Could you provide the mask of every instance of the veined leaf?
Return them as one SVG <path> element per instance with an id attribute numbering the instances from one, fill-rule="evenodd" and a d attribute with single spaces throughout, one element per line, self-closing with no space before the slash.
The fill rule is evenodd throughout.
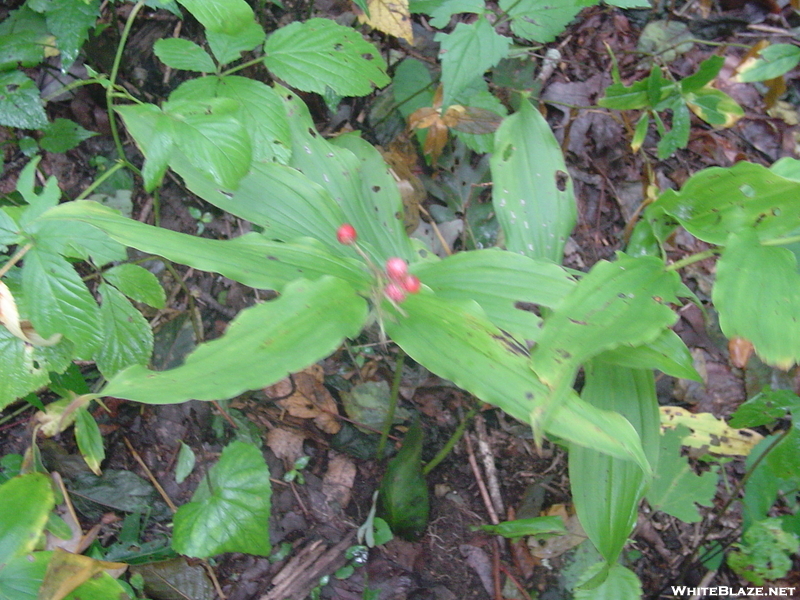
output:
<path id="1" fill-rule="evenodd" d="M 4 327 L 0 325 L 0 369 L 0 411 L 19 398 L 47 384 L 50 379 L 45 365 L 37 363 L 34 356 L 34 347 L 15 336 Z"/>
<path id="2" fill-rule="evenodd" d="M 122 244 L 202 270 L 216 272 L 254 288 L 281 290 L 286 284 L 299 278 L 317 279 L 325 275 L 331 275 L 346 280 L 361 291 L 370 285 L 370 277 L 360 261 L 336 258 L 312 239 L 290 244 L 270 241 L 257 234 L 249 234 L 226 241 L 206 239 L 146 225 L 122 216 L 115 211 L 91 201 L 76 201 L 62 204 L 48 212 L 47 218 L 58 220 L 76 220 L 88 223 L 105 232 Z"/>
<path id="3" fill-rule="evenodd" d="M 710 88 L 704 88 L 684 95 L 688 106 L 698 117 L 715 127 L 727 128 L 733 126 L 744 114 L 743 109 L 729 96 L 722 91 Z"/>
<path id="4" fill-rule="evenodd" d="M 8 71 L 14 69 L 19 65 L 26 67 L 33 67 L 40 63 L 45 56 L 45 48 L 51 53 L 54 45 L 54 39 L 47 29 L 45 17 L 31 9 L 26 2 L 19 9 L 10 11 L 7 16 L 0 25 L 0 71 Z"/>
<path id="5" fill-rule="evenodd" d="M 713 302 L 719 313 L 721 330 L 728 337 L 740 337 L 751 341 L 756 352 L 764 362 L 786 369 L 800 360 L 800 282 L 795 255 L 789 249 L 761 246 L 754 232 L 745 230 L 731 237 L 725 250 L 717 265 L 717 279 L 713 289 Z"/>
<path id="6" fill-rule="evenodd" d="M 152 104 L 138 104 L 115 107 L 122 118 L 128 131 L 135 140 L 145 157 L 145 161 L 142 171 L 146 191 L 151 191 L 160 185 L 170 161 L 175 141 L 172 121 L 164 115 L 158 107 Z"/>
<path id="7" fill-rule="evenodd" d="M 107 379 L 130 365 L 145 365 L 149 362 L 153 349 L 153 334 L 149 324 L 138 310 L 134 308 L 121 292 L 106 283 L 101 283 L 98 289 L 102 297 L 100 312 L 103 328 L 103 343 L 94 357 L 100 371 Z"/>
<path id="8" fill-rule="evenodd" d="M 142 302 L 156 308 L 163 308 L 166 300 L 164 290 L 156 276 L 149 271 L 140 266 L 132 264 L 121 264 L 103 272 L 103 279 L 128 297 L 138 302 Z"/>
<path id="9" fill-rule="evenodd" d="M 738 74 L 734 79 L 741 82 L 752 82 L 768 80 L 781 76 L 790 71 L 800 63 L 800 48 L 792 44 L 773 44 L 763 49 L 757 57 L 751 57 L 742 65 L 738 69 Z"/>
<path id="10" fill-rule="evenodd" d="M 101 475 L 100 465 L 105 457 L 102 435 L 94 418 L 89 412 L 85 406 L 80 406 L 75 413 L 75 436 L 80 452 L 90 469 L 97 475 Z"/>
<path id="11" fill-rule="evenodd" d="M 178 69 L 198 72 L 213 73 L 217 68 L 208 53 L 195 43 L 189 40 L 180 38 L 164 38 L 156 41 L 153 50 L 157 57 L 167 66 Z"/>
<path id="12" fill-rule="evenodd" d="M 279 299 L 245 309 L 232 322 L 222 337 L 199 346 L 186 359 L 182 366 L 166 371 L 154 372 L 140 366 L 131 367 L 112 377 L 102 394 L 147 403 L 165 404 L 183 402 L 189 399 L 216 400 L 231 398 L 245 391 L 267 386 L 325 357 L 338 347 L 344 338 L 356 336 L 363 326 L 367 315 L 366 302 L 344 281 L 331 277 L 324 277 L 316 281 L 297 280 L 287 286 Z"/>
<path id="13" fill-rule="evenodd" d="M 434 9 L 430 11 L 430 24 L 437 29 L 443 29 L 447 27 L 453 15 L 462 13 L 481 14 L 485 11 L 486 7 L 483 0 L 444 0 Z"/>
<path id="14" fill-rule="evenodd" d="M 579 579 L 574 596 L 575 600 L 639 600 L 643 595 L 642 584 L 635 572 L 619 563 L 611 565 L 599 562 L 588 568 Z M 595 578 L 602 574 L 602 583 L 599 583 Z M 607 568 L 607 573 L 601 573 Z"/>
<path id="15" fill-rule="evenodd" d="M 569 467 L 571 487 L 577 513 L 584 530 L 609 564 L 616 561 L 636 522 L 639 504 L 645 489 L 649 484 L 649 477 L 639 466 L 630 461 L 612 457 L 587 446 L 570 446 Z M 585 365 L 586 383 L 582 393 L 583 399 L 595 407 L 620 413 L 635 427 L 641 437 L 644 450 L 650 465 L 658 465 L 660 422 L 653 370 L 631 369 L 592 362 Z"/>
<path id="16" fill-rule="evenodd" d="M 647 344 L 639 346 L 622 346 L 604 352 L 596 356 L 596 361 L 635 369 L 657 369 L 673 377 L 689 379 L 702 382 L 702 378 L 697 372 L 693 364 L 692 356 L 683 341 L 672 330 L 667 329 L 653 341 Z"/>
<path id="17" fill-rule="evenodd" d="M 206 39 L 213 53 L 220 65 L 225 65 L 240 58 L 242 53 L 253 50 L 264 41 L 266 35 L 259 22 L 251 21 L 237 32 L 232 34 L 219 31 L 206 30 Z"/>
<path id="18" fill-rule="evenodd" d="M 223 450 L 219 460 L 200 481 L 191 502 L 180 507 L 174 518 L 174 531 L 172 546 L 178 552 L 187 556 L 207 557 L 226 552 L 242 552 L 267 557 L 272 549 L 269 539 L 269 521 L 271 505 L 271 490 L 269 469 L 260 452 L 255 446 L 235 440 Z"/>
<path id="19" fill-rule="evenodd" d="M 723 56 L 714 55 L 710 57 L 702 62 L 694 74 L 684 78 L 680 82 L 682 91 L 685 93 L 698 91 L 706 86 L 715 79 L 724 64 L 725 60 Z"/>
<path id="20" fill-rule="evenodd" d="M 254 20 L 254 14 L 252 8 L 243 0 L 177 0 L 203 25 L 206 30 L 234 35 L 247 28 Z"/>
<path id="21" fill-rule="evenodd" d="M 479 398 L 500 408 L 518 420 L 529 422 L 533 410 L 544 403 L 551 392 L 535 375 L 529 367 L 526 348 L 521 348 L 501 330 L 488 321 L 477 304 L 444 300 L 424 291 L 419 294 L 408 296 L 402 306 L 406 315 L 385 321 L 386 331 L 412 358 L 441 377 L 448 379 Z M 571 442 L 586 445 L 615 456 L 636 462 L 647 473 L 650 469 L 637 433 L 626 419 L 618 414 L 597 409 L 581 400 L 570 390 L 547 424 L 547 432 Z"/>
<path id="22" fill-rule="evenodd" d="M 270 71 L 297 89 L 325 94 L 327 87 L 342 96 L 362 96 L 371 93 L 373 85 L 380 88 L 391 82 L 386 72 L 386 63 L 376 47 L 368 42 L 356 31 L 327 19 L 314 18 L 302 23 L 297 21 L 278 30 L 269 36 L 265 45 L 265 64 Z"/>
<path id="23" fill-rule="evenodd" d="M 0 565 L 4 565 L 14 558 L 25 555 L 33 550 L 44 529 L 48 516 L 54 505 L 54 497 L 49 478 L 42 473 L 31 473 L 11 479 L 0 486 Z"/>
<path id="24" fill-rule="evenodd" d="M 543 117 L 525 100 L 518 113 L 506 118 L 495 135 L 495 152 L 490 161 L 494 183 L 493 205 L 504 232 L 508 249 L 535 258 L 543 258 L 561 263 L 564 245 L 575 224 L 577 212 L 571 178 L 568 174 L 560 147 Z"/>
<path id="25" fill-rule="evenodd" d="M 95 26 L 99 14 L 100 0 L 83 0 L 79 2 L 72 0 L 50 0 L 45 14 L 48 29 L 56 38 L 62 61 L 62 69 L 68 70 L 77 57 L 81 47 L 88 37 L 88 31 Z"/>
<path id="26" fill-rule="evenodd" d="M 539 306 L 554 307 L 575 287 L 575 281 L 559 266 L 551 262 L 533 259 L 515 253 L 494 249 L 456 253 L 441 261 L 420 263 L 412 267 L 412 272 L 417 276 L 440 297 L 457 301 L 474 300 L 481 306 L 492 323 L 516 336 L 523 343 L 537 340 L 542 320 L 534 311 Z"/>
<path id="27" fill-rule="evenodd" d="M 453 103 L 453 99 L 473 80 L 482 76 L 488 70 L 506 56 L 511 42 L 510 38 L 498 34 L 485 17 L 481 16 L 477 21 L 469 24 L 459 23 L 451 34 L 437 33 L 434 39 L 441 44 L 440 56 L 442 68 L 441 80 L 444 90 L 442 106 L 446 108 Z"/>
<path id="28" fill-rule="evenodd" d="M 543 43 L 550 43 L 565 30 L 567 26 L 587 3 L 586 0 L 560 0 L 556 3 L 549 0 L 500 0 L 500 7 L 512 19 L 511 28 L 515 35 L 525 39 Z"/>
<path id="29" fill-rule="evenodd" d="M 30 319 L 39 334 L 46 338 L 57 333 L 61 333 L 75 344 L 76 355 L 87 360 L 101 343 L 99 312 L 98 306 L 86 286 L 70 264 L 60 256 L 34 247 L 25 256 L 22 277 L 24 304 Z"/>

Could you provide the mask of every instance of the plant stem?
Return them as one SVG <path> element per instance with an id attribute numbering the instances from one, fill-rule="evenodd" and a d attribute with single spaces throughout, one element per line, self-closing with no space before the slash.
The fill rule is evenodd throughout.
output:
<path id="1" fill-rule="evenodd" d="M 386 417 L 384 421 L 377 450 L 377 458 L 380 459 L 383 455 L 384 450 L 394 418 L 399 394 L 399 388 L 402 377 L 402 373 L 405 361 L 405 352 L 399 347 L 396 361 L 395 370 Z"/>
<path id="2" fill-rule="evenodd" d="M 427 476 L 450 452 L 455 445 L 461 438 L 465 431 L 467 426 L 471 420 L 478 412 L 478 406 L 474 406 L 464 417 L 462 421 L 442 448 L 431 461 L 427 463 L 423 469 L 423 476 Z"/>
<path id="3" fill-rule="evenodd" d="M 120 159 L 110 168 L 106 171 L 81 193 L 74 200 L 81 200 L 87 197 L 105 181 L 120 169 L 127 165 Z"/>
<path id="4" fill-rule="evenodd" d="M 687 257 L 671 264 L 666 267 L 666 271 L 675 271 L 694 263 L 716 255 L 722 251 L 718 248 L 713 248 Z"/>
<path id="5" fill-rule="evenodd" d="M 784 238 L 779 238 L 762 241 L 761 244 L 765 246 L 775 246 L 786 245 L 794 243 L 800 242 L 800 235 L 796 236 L 792 236 Z"/>
<path id="6" fill-rule="evenodd" d="M 0 268 L 0 278 L 2 278 L 8 271 L 12 267 L 20 260 L 21 260 L 28 251 L 33 247 L 33 243 L 28 243 L 23 247 L 19 250 L 16 253 L 11 259 Z"/>
<path id="7" fill-rule="evenodd" d="M 261 57 L 247 61 L 246 62 L 226 70 L 221 73 L 220 76 L 223 77 L 257 64 L 263 62 L 266 57 L 262 56 Z"/>
<path id="8" fill-rule="evenodd" d="M 144 6 L 146 0 L 139 0 L 131 11 L 127 20 L 118 46 L 109 80 L 110 84 L 106 91 L 107 108 L 110 128 L 119 157 L 128 167 L 137 172 L 140 171 L 131 164 L 126 159 L 123 146 L 120 137 L 114 112 L 113 99 L 114 95 L 113 92 L 120 66 L 125 45 L 128 38 L 134 21 L 138 13 Z"/>

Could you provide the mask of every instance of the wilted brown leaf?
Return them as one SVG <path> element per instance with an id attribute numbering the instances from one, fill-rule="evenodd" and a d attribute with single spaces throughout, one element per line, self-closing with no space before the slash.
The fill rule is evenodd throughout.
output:
<path id="1" fill-rule="evenodd" d="M 300 418 L 313 419 L 316 426 L 326 433 L 335 434 L 342 428 L 337 418 L 338 413 L 335 401 L 324 385 L 324 375 L 322 367 L 318 365 L 313 365 L 303 371 L 266 389 L 267 396 L 273 398 L 289 395 L 279 400 L 277 404 L 291 415 Z M 292 391 L 292 380 L 295 386 Z"/>
<path id="2" fill-rule="evenodd" d="M 368 0 L 369 17 L 365 14 L 359 15 L 359 21 L 383 32 L 405 40 L 413 45 L 413 37 L 408 0 Z"/>

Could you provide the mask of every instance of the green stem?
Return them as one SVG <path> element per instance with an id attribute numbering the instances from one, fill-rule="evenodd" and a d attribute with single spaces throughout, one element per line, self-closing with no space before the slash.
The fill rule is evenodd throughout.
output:
<path id="1" fill-rule="evenodd" d="M 263 62 L 265 57 L 261 55 L 261 57 L 247 61 L 246 62 L 226 70 L 221 73 L 220 76 L 223 77 L 234 73 L 249 67 Z"/>
<path id="2" fill-rule="evenodd" d="M 687 257 L 671 264 L 666 267 L 666 271 L 675 271 L 697 262 L 701 261 L 718 254 L 722 251 L 718 248 L 713 248 Z"/>
<path id="3" fill-rule="evenodd" d="M 80 194 L 74 200 L 81 200 L 87 197 L 105 181 L 113 175 L 118 170 L 126 166 L 125 162 L 118 160 L 113 166 L 106 171 L 97 179 Z"/>
<path id="4" fill-rule="evenodd" d="M 461 438 L 465 431 L 467 426 L 471 420 L 478 412 L 478 406 L 474 406 L 465 416 L 460 424 L 450 437 L 446 443 L 431 461 L 427 463 L 423 469 L 423 476 L 427 476 L 450 452 L 455 445 Z"/>
<path id="5" fill-rule="evenodd" d="M 761 244 L 765 246 L 777 246 L 790 244 L 800 242 L 800 235 L 783 238 L 779 238 L 762 241 Z"/>
<path id="6" fill-rule="evenodd" d="M 402 378 L 402 373 L 405 361 L 405 352 L 400 348 L 398 348 L 398 355 L 396 361 L 395 370 L 386 417 L 384 421 L 377 450 L 377 458 L 380 459 L 383 455 L 384 450 L 393 422 L 396 409 L 399 392 L 400 383 Z"/>
<path id="7" fill-rule="evenodd" d="M 120 42 L 117 49 L 109 80 L 110 84 L 106 91 L 107 108 L 109 120 L 109 124 L 114 141 L 120 160 L 124 161 L 128 167 L 137 172 L 140 171 L 127 161 L 119 134 L 118 128 L 114 112 L 113 95 L 114 88 L 119 71 L 125 45 L 128 38 L 134 21 L 139 12 L 144 6 L 146 0 L 139 0 L 131 11 L 124 27 Z"/>

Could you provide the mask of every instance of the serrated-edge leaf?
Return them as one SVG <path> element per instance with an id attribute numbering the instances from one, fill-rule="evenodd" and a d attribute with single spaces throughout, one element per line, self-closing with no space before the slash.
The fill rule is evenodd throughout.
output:
<path id="1" fill-rule="evenodd" d="M 257 46 L 263 42 L 266 36 L 263 29 L 259 23 L 253 21 L 235 34 L 230 34 L 216 31 L 206 30 L 206 38 L 210 48 L 217 60 L 221 65 L 225 65 L 240 58 L 242 52 L 254 50 Z"/>
<path id="2" fill-rule="evenodd" d="M 19 398 L 47 384 L 49 380 L 47 367 L 36 360 L 34 347 L 15 336 L 4 327 L 0 325 L 0 376 L 0 411 Z"/>
<path id="3" fill-rule="evenodd" d="M 208 73 L 215 72 L 216 66 L 208 53 L 198 45 L 190 40 L 179 38 L 163 38 L 156 41 L 153 50 L 157 57 L 165 64 L 170 67 L 183 70 Z"/>
<path id="4" fill-rule="evenodd" d="M 146 269 L 138 265 L 130 264 L 121 264 L 103 272 L 103 279 L 133 300 L 147 304 L 155 308 L 163 308 L 166 300 L 164 290 L 156 276 Z"/>
<path id="5" fill-rule="evenodd" d="M 56 37 L 58 47 L 61 53 L 62 67 L 65 71 L 70 67 L 77 57 L 81 47 L 87 38 L 89 29 L 95 26 L 96 21 L 100 14 L 100 0 L 51 0 L 46 11 L 46 20 L 48 28 Z"/>
<path id="6" fill-rule="evenodd" d="M 140 366 L 131 367 L 112 377 L 102 394 L 147 403 L 178 403 L 189 399 L 218 400 L 230 398 L 246 391 L 267 386 L 325 357 L 338 347 L 344 338 L 357 336 L 367 317 L 367 303 L 344 281 L 331 277 L 324 277 L 314 282 L 299 280 L 287 285 L 279 299 L 245 309 L 231 323 L 222 337 L 197 347 L 186 359 L 182 366 L 166 371 L 154 372 Z"/>
<path id="7" fill-rule="evenodd" d="M 544 258 L 560 264 L 566 241 L 576 222 L 577 212 L 571 177 L 568 173 L 560 147 L 543 117 L 528 101 L 524 101 L 519 112 L 505 119 L 495 134 L 495 152 L 490 160 L 494 183 L 493 204 L 505 236 L 507 249 L 536 258 Z"/>
<path id="8" fill-rule="evenodd" d="M 188 556 L 207 557 L 226 552 L 241 552 L 267 557 L 272 549 L 269 539 L 269 520 L 271 505 L 271 490 L 269 468 L 257 447 L 235 440 L 224 449 L 217 464 L 210 469 L 207 477 L 201 480 L 191 502 L 180 507 L 174 518 L 174 530 L 172 546 L 177 552 Z"/>
<path id="9" fill-rule="evenodd" d="M 564 31 L 569 24 L 586 4 L 585 0 L 560 0 L 556 3 L 549 0 L 500 0 L 500 8 L 512 18 L 511 27 L 514 34 L 525 39 L 543 43 L 548 43 L 554 41 L 556 37 Z"/>
<path id="10" fill-rule="evenodd" d="M 265 64 L 270 71 L 293 87 L 301 90 L 325 94 L 328 87 L 341 96 L 361 96 L 371 93 L 373 85 L 379 88 L 391 83 L 386 71 L 386 63 L 376 48 L 362 37 L 360 33 L 327 19 L 313 18 L 303 23 L 295 22 L 276 31 L 267 40 L 265 46 Z"/>
<path id="11" fill-rule="evenodd" d="M 101 283 L 98 289 L 102 298 L 100 312 L 103 328 L 103 343 L 94 357 L 99 369 L 104 376 L 109 378 L 130 365 L 145 365 L 149 362 L 153 349 L 153 334 L 150 326 L 139 311 L 135 309 L 120 291 L 106 283 Z"/>
<path id="12" fill-rule="evenodd" d="M 206 30 L 215 31 L 235 35 L 250 25 L 254 20 L 254 13 L 251 7 L 243 0 L 177 0 L 185 8 L 203 25 Z"/>

